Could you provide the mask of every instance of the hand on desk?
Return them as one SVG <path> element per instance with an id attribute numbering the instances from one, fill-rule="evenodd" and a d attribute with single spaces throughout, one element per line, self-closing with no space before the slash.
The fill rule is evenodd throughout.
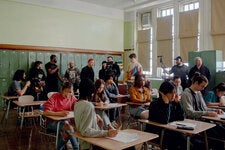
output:
<path id="1" fill-rule="evenodd" d="M 118 134 L 118 130 L 113 129 L 109 129 L 108 132 L 108 136 L 110 137 L 114 137 Z"/>
<path id="2" fill-rule="evenodd" d="M 63 110 L 59 112 L 57 112 L 58 114 L 58 116 L 60 116 L 64 117 L 68 115 L 69 113 L 69 111 Z"/>

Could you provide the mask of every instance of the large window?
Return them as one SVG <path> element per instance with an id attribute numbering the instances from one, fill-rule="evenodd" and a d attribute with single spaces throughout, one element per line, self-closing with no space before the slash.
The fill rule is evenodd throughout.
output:
<path id="1" fill-rule="evenodd" d="M 139 25 L 138 24 L 139 28 L 138 35 L 140 37 L 136 37 L 139 39 L 137 45 L 138 43 L 138 57 L 140 60 L 139 59 L 140 64 L 142 62 L 144 74 L 148 75 L 146 76 L 151 76 L 152 74 L 152 68 L 153 70 L 152 63 L 152 48 L 153 50 L 152 41 L 152 22 L 152 13 L 150 12 L 146 12 L 144 13 L 140 13 L 140 20 L 141 18 Z M 143 41 L 143 37 L 147 35 L 147 36 L 149 36 L 144 38 L 149 40 L 144 40 Z M 150 55 L 148 56 L 142 56 L 144 55 Z M 140 45 L 145 45 L 144 47 Z M 148 66 L 147 68 L 143 66 Z M 146 33 L 144 33 L 145 31 L 146 29 Z M 142 60 L 145 59 L 147 60 Z M 148 63 L 150 64 L 145 64 Z M 144 41 L 144 43 L 142 42 Z M 146 45 L 147 43 L 147 47 Z"/>

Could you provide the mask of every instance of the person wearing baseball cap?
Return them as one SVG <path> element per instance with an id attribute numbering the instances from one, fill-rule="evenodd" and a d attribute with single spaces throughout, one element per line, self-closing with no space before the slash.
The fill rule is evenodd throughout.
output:
<path id="1" fill-rule="evenodd" d="M 187 77 L 189 72 L 188 67 L 189 66 L 184 65 L 182 59 L 182 57 L 181 56 L 177 56 L 174 60 L 176 61 L 176 65 L 175 65 L 171 68 L 172 69 L 168 71 L 166 70 L 163 71 L 168 74 L 172 74 L 173 72 L 174 76 L 177 76 L 181 78 L 181 85 L 183 89 L 183 90 L 187 87 L 188 87 Z"/>

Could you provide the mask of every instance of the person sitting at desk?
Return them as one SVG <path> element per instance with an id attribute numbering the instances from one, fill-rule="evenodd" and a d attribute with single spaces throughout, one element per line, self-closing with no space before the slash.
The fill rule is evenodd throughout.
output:
<path id="1" fill-rule="evenodd" d="M 172 82 L 168 81 L 164 81 L 161 85 L 159 89 L 159 98 L 157 98 L 151 102 L 149 109 L 149 116 L 148 120 L 164 124 L 166 124 L 173 121 L 184 120 L 185 116 L 183 108 L 178 98 L 178 95 L 176 91 L 176 87 Z M 166 130 L 166 132 L 164 138 L 164 143 L 168 148 L 169 149 L 173 150 L 178 149 L 178 146 L 182 147 L 182 145 L 184 149 L 185 145 L 185 139 L 182 134 Z M 161 135 L 161 130 L 163 130 L 158 127 L 150 125 L 146 125 L 146 129 L 148 132 L 152 132 Z"/>
<path id="2" fill-rule="evenodd" d="M 109 99 L 106 94 L 104 89 L 105 85 L 104 81 L 102 79 L 98 79 L 97 81 L 96 79 L 95 86 L 95 91 L 93 97 L 93 101 L 95 104 L 95 105 L 99 106 L 108 105 L 110 103 Z M 117 124 L 116 123 L 112 124 L 114 125 L 112 126 L 108 116 L 105 112 L 106 111 L 97 109 L 96 112 L 99 116 L 100 115 L 103 120 L 106 127 L 108 127 L 112 128 L 117 127 Z"/>
<path id="3" fill-rule="evenodd" d="M 96 114 L 94 106 L 91 102 L 89 102 L 91 98 L 92 92 L 91 88 L 87 88 L 88 85 L 92 85 L 88 82 L 92 82 L 90 80 L 86 80 L 82 82 L 81 82 L 79 87 L 80 97 L 79 101 L 76 104 L 74 108 L 74 111 L 75 123 L 77 131 L 83 136 L 90 137 L 105 137 L 109 136 L 110 137 L 114 137 L 118 134 L 118 130 L 112 128 L 104 129 L 104 123 L 101 117 L 97 114 Z M 90 144 L 86 142 L 79 139 L 79 145 L 82 150 L 86 150 L 91 148 Z"/>
<path id="4" fill-rule="evenodd" d="M 131 102 L 138 103 L 143 103 L 150 102 L 151 98 L 150 96 L 150 92 L 145 86 L 144 88 L 145 82 L 145 76 L 140 74 L 136 74 L 135 77 L 134 86 L 130 87 L 129 94 L 130 94 L 130 98 Z M 149 110 L 147 110 L 142 106 L 132 105 L 130 108 L 130 114 L 136 117 L 143 119 L 148 119 L 149 114 Z"/>
<path id="5" fill-rule="evenodd" d="M 223 82 L 220 83 L 210 91 L 207 92 L 205 97 L 204 99 L 206 103 L 207 106 L 224 106 L 225 104 L 225 100 L 223 96 L 225 95 L 225 83 Z"/>
<path id="6" fill-rule="evenodd" d="M 8 96 L 21 96 L 27 93 L 28 93 L 29 90 L 28 90 L 31 84 L 30 80 L 29 82 L 28 80 L 23 87 L 22 82 L 25 80 L 26 76 L 25 71 L 20 69 L 19 69 L 14 73 L 13 80 L 13 81 L 8 90 Z"/>
<path id="7" fill-rule="evenodd" d="M 208 79 L 203 75 L 199 73 L 195 73 L 195 74 L 192 79 L 192 83 L 190 87 L 185 89 L 183 93 L 182 92 L 181 100 L 186 116 L 187 117 L 185 118 L 202 120 L 202 116 L 206 116 L 215 117 L 224 113 L 221 109 L 217 109 L 209 108 L 207 107 L 202 95 L 201 91 L 206 87 L 208 83 Z M 224 134 L 220 134 L 225 132 L 225 128 L 222 125 L 215 122 L 213 122 L 217 124 L 217 126 L 207 131 L 207 134 L 212 137 L 219 139 L 225 140 L 225 138 Z M 222 145 L 220 145 L 221 147 L 219 148 L 222 148 Z M 217 143 L 216 146 L 219 146 Z"/>
<path id="8" fill-rule="evenodd" d="M 105 89 L 104 89 L 107 96 L 109 97 L 110 103 L 117 103 L 117 99 L 115 98 L 111 98 L 116 96 L 119 95 L 119 91 L 117 86 L 115 82 L 113 80 L 113 75 L 106 75 L 105 80 Z M 111 109 L 109 110 L 110 120 L 111 122 L 115 121 L 115 120 L 119 115 L 119 109 L 117 108 L 113 109 Z"/>
<path id="9" fill-rule="evenodd" d="M 73 90 L 72 88 L 72 84 L 68 82 L 66 82 L 62 85 L 62 89 L 60 93 L 56 93 L 51 96 L 48 100 L 48 101 L 44 103 L 44 115 L 57 116 L 63 117 L 68 115 L 70 110 L 71 111 L 72 111 L 77 100 L 75 96 L 73 95 L 72 94 Z M 69 134 L 69 133 L 74 132 L 74 130 L 72 126 L 70 125 L 69 120 L 62 120 L 61 122 L 60 120 L 59 131 L 57 149 L 58 150 L 62 150 L 65 148 L 65 144 L 70 140 L 71 144 L 72 144 L 73 150 L 77 150 L 79 149 L 77 141 L 77 139 Z M 47 129 L 57 132 L 57 126 L 58 122 L 49 120 L 47 124 Z"/>

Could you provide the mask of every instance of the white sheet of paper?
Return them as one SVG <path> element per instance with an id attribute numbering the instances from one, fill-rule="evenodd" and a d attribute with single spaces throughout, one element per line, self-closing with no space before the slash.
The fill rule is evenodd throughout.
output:
<path id="1" fill-rule="evenodd" d="M 196 124 L 184 122 L 178 121 L 173 121 L 175 122 L 171 122 L 170 125 L 177 126 L 182 126 L 191 127 L 195 128 L 196 126 Z"/>
<path id="2" fill-rule="evenodd" d="M 107 138 L 121 142 L 125 143 L 132 142 L 136 140 L 138 140 L 138 134 L 134 133 L 129 133 L 121 131 L 119 131 L 116 137 L 107 137 Z"/>

